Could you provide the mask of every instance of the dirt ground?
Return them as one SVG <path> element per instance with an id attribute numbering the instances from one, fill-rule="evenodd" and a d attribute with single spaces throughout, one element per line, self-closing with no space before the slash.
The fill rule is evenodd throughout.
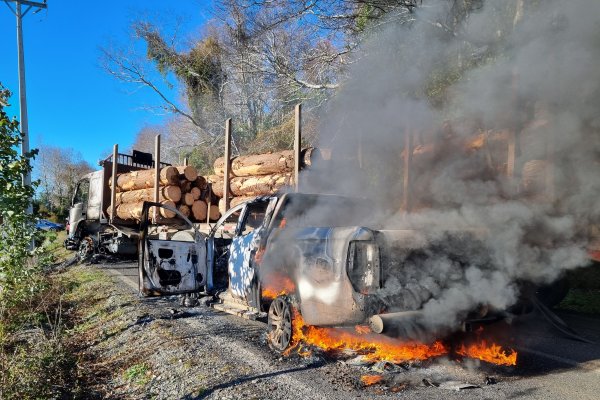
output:
<path id="1" fill-rule="evenodd" d="M 188 308 L 180 306 L 176 297 L 142 299 L 136 296 L 132 277 L 135 266 L 94 265 L 71 267 L 97 277 L 86 282 L 80 290 L 95 293 L 93 301 L 79 307 L 80 322 L 75 328 L 82 374 L 87 384 L 89 397 L 124 399 L 142 398 L 163 399 L 289 399 L 410 398 L 447 399 L 451 398 L 496 399 L 522 397 L 538 399 L 562 398 L 571 386 L 579 398 L 590 398 L 600 389 L 598 381 L 600 370 L 595 363 L 600 357 L 600 347 L 593 345 L 593 356 L 589 350 L 581 350 L 589 356 L 578 365 L 570 365 L 570 359 L 537 354 L 535 349 L 520 353 L 517 367 L 496 367 L 474 360 L 452 360 L 441 358 L 398 366 L 381 364 L 355 365 L 353 355 L 342 354 L 335 357 L 319 354 L 304 358 L 294 354 L 285 358 L 271 351 L 266 344 L 266 325 L 219 312 L 202 305 Z M 384 378 L 377 384 L 365 387 L 361 381 L 362 375 L 378 375 Z M 130 279 L 114 269 L 131 269 Z M 547 340 L 545 328 L 536 342 Z M 466 384 L 474 386 L 468 389 L 459 389 Z M 531 343 L 520 341 L 525 345 L 536 347 Z"/>

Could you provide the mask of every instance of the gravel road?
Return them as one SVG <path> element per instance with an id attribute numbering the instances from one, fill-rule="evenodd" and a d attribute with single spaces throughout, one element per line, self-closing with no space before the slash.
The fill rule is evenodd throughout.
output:
<path id="1" fill-rule="evenodd" d="M 580 342 L 565 338 L 541 317 L 534 315 L 518 319 L 502 330 L 504 343 L 512 343 L 519 352 L 518 367 L 496 367 L 474 360 L 457 361 L 441 358 L 385 372 L 383 383 L 365 387 L 360 382 L 360 375 L 375 374 L 372 366 L 355 366 L 340 359 L 316 356 L 304 358 L 298 356 L 282 357 L 269 350 L 265 338 L 265 324 L 246 320 L 202 306 L 182 308 L 175 297 L 123 300 L 123 319 L 130 322 L 127 327 L 103 343 L 102 347 L 95 350 L 103 352 L 101 357 L 117 357 L 124 351 L 139 352 L 151 367 L 151 373 L 144 385 L 129 385 L 117 380 L 112 383 L 111 396 L 120 398 L 127 397 L 202 399 L 339 399 L 366 398 L 487 399 L 525 398 L 530 399 L 600 399 L 600 345 Z M 135 298 L 137 287 L 137 265 L 120 263 L 93 266 L 114 276 L 120 299 Z M 600 319 L 585 316 L 561 314 L 562 318 L 584 337 L 600 343 Z M 467 383 L 479 386 L 471 389 L 456 390 L 457 383 Z M 423 378 L 440 386 L 423 385 Z M 486 377 L 493 377 L 494 384 L 486 385 Z"/>

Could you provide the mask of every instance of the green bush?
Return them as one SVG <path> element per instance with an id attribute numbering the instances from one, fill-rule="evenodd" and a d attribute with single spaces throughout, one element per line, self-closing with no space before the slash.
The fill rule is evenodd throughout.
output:
<path id="1" fill-rule="evenodd" d="M 0 84 L 0 341 L 12 309 L 28 302 L 31 298 L 40 288 L 40 266 L 36 259 L 42 250 L 33 250 L 31 246 L 36 233 L 33 217 L 26 212 L 34 192 L 36 185 L 24 185 L 22 181 L 23 174 L 31 171 L 31 161 L 37 152 L 35 150 L 23 156 L 19 155 L 18 148 L 23 138 L 17 121 L 9 118 L 4 109 L 7 104 L 11 93 Z"/>

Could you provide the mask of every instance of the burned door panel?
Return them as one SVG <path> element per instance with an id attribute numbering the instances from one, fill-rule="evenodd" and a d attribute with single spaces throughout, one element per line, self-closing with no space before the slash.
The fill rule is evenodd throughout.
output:
<path id="1" fill-rule="evenodd" d="M 144 289 L 151 292 L 168 293 L 194 292 L 204 283 L 205 276 L 197 270 L 200 259 L 205 258 L 204 246 L 198 246 L 192 242 L 184 242 L 164 240 L 147 240 L 146 251 L 147 256 L 144 261 L 146 274 L 144 284 Z"/>
<path id="2" fill-rule="evenodd" d="M 140 294 L 150 296 L 198 292 L 202 286 L 206 285 L 207 275 L 206 241 L 205 236 L 198 232 L 190 221 L 177 210 L 170 207 L 155 203 L 145 202 L 142 215 L 141 242 L 142 249 L 139 266 L 140 282 Z M 173 221 L 168 225 L 153 225 L 151 228 L 148 219 L 150 208 L 155 206 L 168 209 L 176 213 L 182 223 L 175 228 Z"/>

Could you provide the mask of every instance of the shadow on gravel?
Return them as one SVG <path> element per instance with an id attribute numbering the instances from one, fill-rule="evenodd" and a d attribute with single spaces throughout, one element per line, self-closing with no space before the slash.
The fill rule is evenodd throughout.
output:
<path id="1" fill-rule="evenodd" d="M 301 367 L 291 368 L 258 375 L 253 375 L 241 377 L 235 379 L 225 383 L 214 386 L 211 388 L 207 388 L 201 395 L 194 397 L 187 395 L 181 398 L 184 400 L 198 400 L 205 399 L 215 391 L 218 390 L 239 385 L 249 381 L 274 377 L 291 373 L 319 368 L 325 364 L 324 362 L 317 362 Z"/>

